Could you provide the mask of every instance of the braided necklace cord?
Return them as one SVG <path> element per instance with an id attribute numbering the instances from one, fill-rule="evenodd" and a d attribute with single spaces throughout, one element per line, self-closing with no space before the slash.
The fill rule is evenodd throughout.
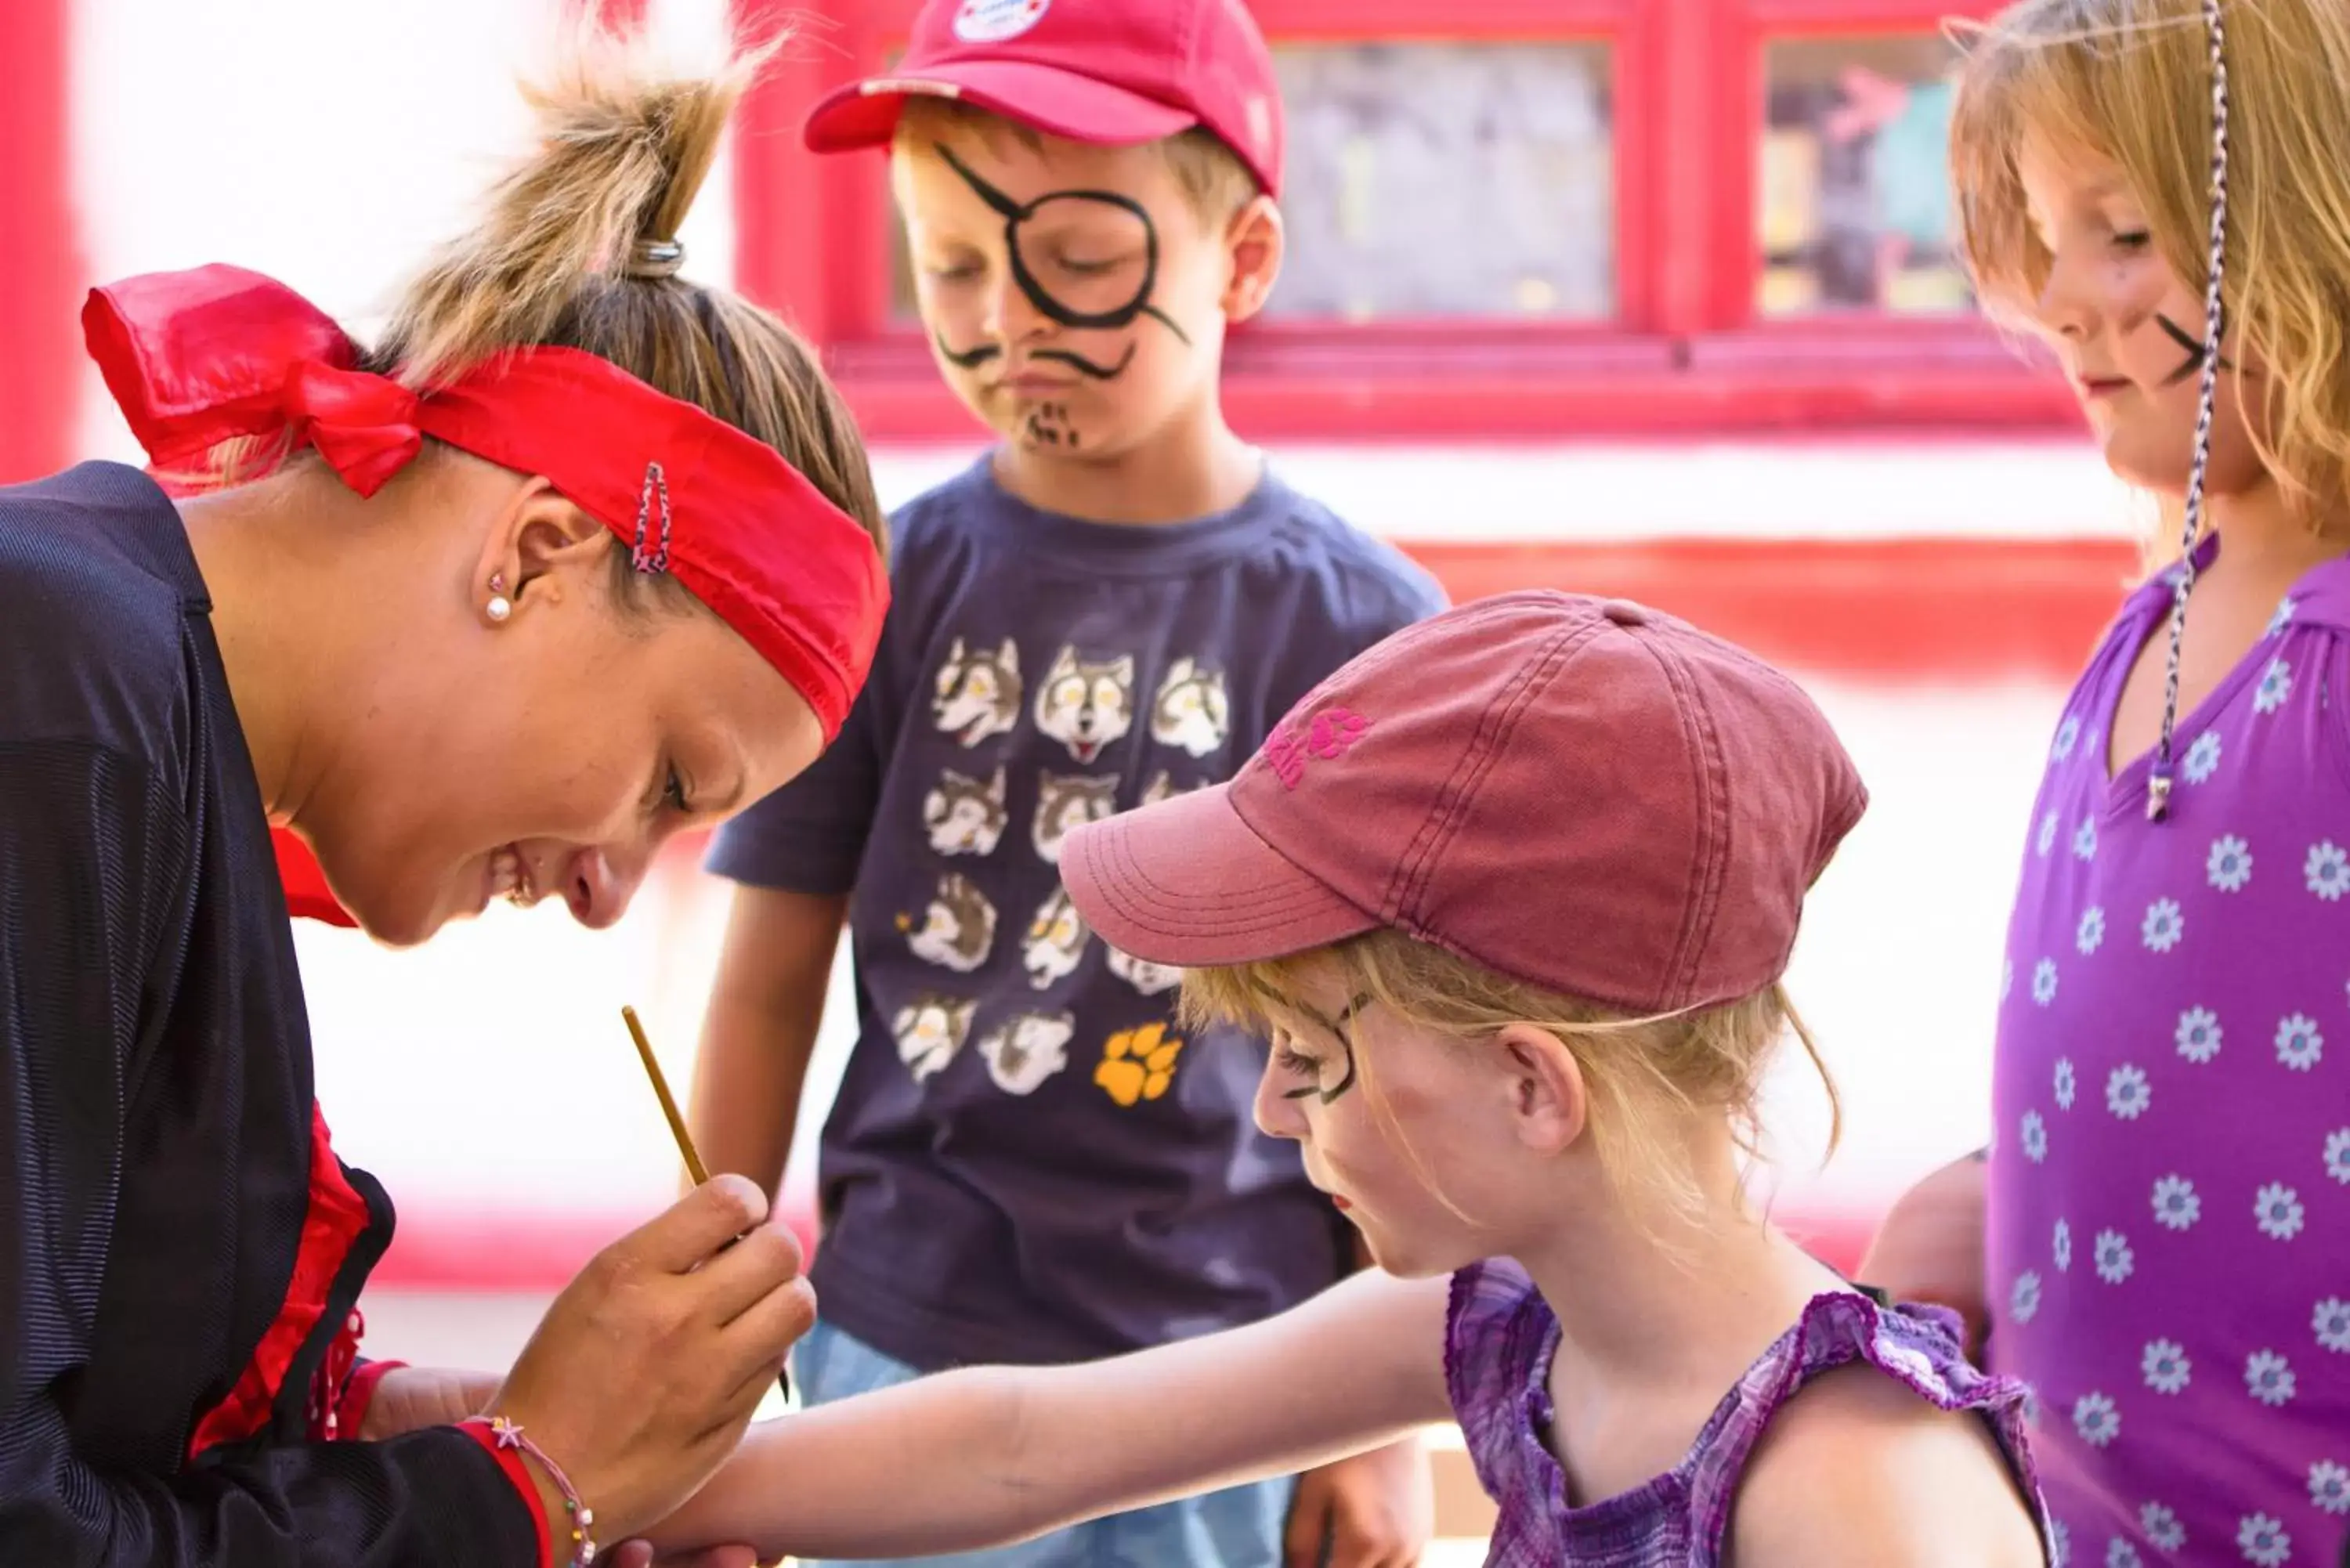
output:
<path id="1" fill-rule="evenodd" d="M 2157 824 L 2166 819 L 2173 784 L 2174 735 L 2178 715 L 2183 642 L 2189 598 L 2198 575 L 2194 553 L 2201 536 L 2206 483 L 2223 334 L 2223 275 L 2227 226 L 2228 88 L 2221 0 L 2203 0 L 2203 15 L 2210 48 L 2213 141 L 2211 160 L 2211 207 L 2203 357 L 2192 458 L 2186 496 L 2181 559 L 2173 575 L 2174 594 L 2168 628 L 2164 709 L 2159 738 L 2148 783 L 2147 816 Z"/>

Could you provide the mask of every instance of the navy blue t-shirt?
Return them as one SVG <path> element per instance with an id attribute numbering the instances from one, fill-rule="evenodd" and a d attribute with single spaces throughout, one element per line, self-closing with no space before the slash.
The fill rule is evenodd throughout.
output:
<path id="1" fill-rule="evenodd" d="M 1229 777 L 1298 698 L 1360 650 L 1442 607 L 1440 589 L 1417 567 L 1269 475 L 1232 512 L 1168 525 L 1102 524 L 1043 512 L 1006 493 L 985 460 L 894 518 L 893 601 L 871 679 L 838 740 L 813 769 L 721 832 L 712 866 L 744 884 L 850 898 L 859 1035 L 823 1138 L 820 1169 L 824 1239 L 811 1273 L 827 1321 L 888 1355 L 925 1370 L 973 1362 L 1050 1363 L 1098 1356 L 1260 1319 L 1327 1287 L 1347 1269 L 1350 1233 L 1305 1177 L 1295 1147 L 1259 1134 L 1251 1113 L 1263 1045 L 1236 1033 L 1185 1037 L 1172 1019 L 1179 974 L 1106 949 L 1070 907 L 1055 867 L 1072 826 Z"/>

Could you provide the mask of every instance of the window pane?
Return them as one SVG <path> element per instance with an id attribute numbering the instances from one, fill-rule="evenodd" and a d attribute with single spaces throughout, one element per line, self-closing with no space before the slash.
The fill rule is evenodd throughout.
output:
<path id="1" fill-rule="evenodd" d="M 1766 49 L 1766 116 L 1758 182 L 1757 216 L 1763 263 L 1757 285 L 1757 312 L 1776 317 L 1854 309 L 1919 314 L 1964 310 L 1972 300 L 1953 248 L 1956 240 L 1946 158 L 1955 57 L 1950 45 L 1939 35 L 1784 40 Z"/>
<path id="2" fill-rule="evenodd" d="M 1397 44 L 1276 48 L 1289 127 L 1284 213 L 1289 249 L 1269 310 L 1277 316 L 1351 319 L 1445 315 L 1585 317 L 1611 315 L 1615 301 L 1611 93 L 1608 50 L 1603 44 Z"/>

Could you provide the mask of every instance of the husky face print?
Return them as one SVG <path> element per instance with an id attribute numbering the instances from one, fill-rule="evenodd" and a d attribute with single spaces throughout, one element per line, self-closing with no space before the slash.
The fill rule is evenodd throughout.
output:
<path id="1" fill-rule="evenodd" d="M 896 1013 L 891 1028 L 903 1063 L 911 1070 L 915 1082 L 921 1082 L 945 1066 L 963 1045 L 972 1023 L 976 1003 L 934 993 L 923 993 Z"/>
<path id="2" fill-rule="evenodd" d="M 1194 758 L 1204 757 L 1222 746 L 1230 732 L 1229 698 L 1223 673 L 1201 667 L 1192 658 L 1177 658 L 1159 687 L 1152 709 L 1151 735 L 1158 743 L 1182 750 Z"/>
<path id="3" fill-rule="evenodd" d="M 1064 645 L 1038 689 L 1035 707 L 1035 722 L 1042 732 L 1065 745 L 1076 762 L 1092 763 L 1105 746 L 1127 735 L 1132 725 L 1133 659 L 1129 656 L 1099 661 L 1080 659 L 1073 646 Z"/>
<path id="4" fill-rule="evenodd" d="M 1106 964 L 1112 974 L 1126 981 L 1143 996 L 1156 996 L 1170 992 L 1180 984 L 1183 973 L 1180 969 L 1137 958 L 1115 949 L 1109 949 Z"/>
<path id="5" fill-rule="evenodd" d="M 1048 863 L 1056 864 L 1066 836 L 1074 828 L 1107 818 L 1115 813 L 1114 796 L 1118 780 L 1115 775 L 1105 778 L 1045 773 L 1041 776 L 1039 798 L 1031 835 L 1038 856 Z"/>
<path id="6" fill-rule="evenodd" d="M 1160 770 L 1153 775 L 1141 795 L 1138 805 L 1147 807 L 1180 794 L 1192 793 L 1201 788 L 1206 787 L 1204 782 L 1196 782 L 1178 786 L 1168 770 Z"/>
<path id="7" fill-rule="evenodd" d="M 942 770 L 939 782 L 926 794 L 923 804 L 924 825 L 931 849 L 941 856 L 989 856 L 994 852 L 1004 830 L 1008 815 L 1005 808 L 1006 770 L 999 764 L 991 778 L 983 782 L 950 769 Z"/>
<path id="8" fill-rule="evenodd" d="M 993 946 L 997 919 L 995 909 L 977 887 L 962 875 L 942 876 L 919 925 L 911 917 L 900 915 L 898 924 L 907 932 L 910 950 L 927 961 L 962 973 L 974 971 L 984 962 Z"/>
<path id="9" fill-rule="evenodd" d="M 968 649 L 961 637 L 955 639 L 936 676 L 932 709 L 937 730 L 955 735 L 966 750 L 991 737 L 1014 729 L 1023 703 L 1024 690 L 1016 642 L 1006 637 L 996 649 Z"/>
<path id="10" fill-rule="evenodd" d="M 1034 989 L 1045 991 L 1075 971 L 1091 935 L 1066 890 L 1057 888 L 1038 910 L 1024 942 L 1024 963 Z"/>
<path id="11" fill-rule="evenodd" d="M 1074 1032 L 1074 1015 L 1065 1011 L 1049 1013 L 1021 1013 L 1011 1018 L 982 1038 L 979 1048 L 992 1078 L 1004 1092 L 1025 1096 L 1067 1064 L 1066 1047 Z"/>

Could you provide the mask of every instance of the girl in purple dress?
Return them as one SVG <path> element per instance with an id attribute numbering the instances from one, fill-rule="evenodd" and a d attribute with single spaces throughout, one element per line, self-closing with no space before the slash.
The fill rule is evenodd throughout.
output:
<path id="1" fill-rule="evenodd" d="M 2335 0 L 2029 0 L 1997 19 L 1970 52 L 1953 127 L 1968 252 L 1987 301 L 2050 344 L 2074 379 L 2109 466 L 2178 510 L 2165 564 L 2128 599 L 2064 710 L 2032 820 L 2009 940 L 1994 1068 L 1994 1143 L 1987 1162 L 1941 1173 L 1901 1205 L 1869 1265 L 1871 1276 L 1986 1320 L 1991 1364 L 2033 1386 L 2043 1479 L 2060 1541 L 2075 1564 L 2334 1564 L 2350 1522 L 2350 13 Z"/>
<path id="2" fill-rule="evenodd" d="M 1232 783 L 1077 830 L 1060 865 L 1076 906 L 1112 950 L 1185 969 L 1189 1017 L 1243 1019 L 1274 1039 L 1256 1107 L 1267 1132 L 1299 1140 L 1309 1174 L 1355 1221 L 1381 1267 L 1264 1324 L 1076 1367 L 962 1369 L 783 1419 L 759 1433 L 660 1539 L 675 1548 L 751 1542 L 769 1555 L 905 1557 L 1013 1542 L 1087 1518 L 1332 1460 L 1455 1417 L 1500 1511 L 1489 1562 L 1504 1566 L 2021 1568 L 2045 1561 L 2018 1388 L 1969 1366 L 1948 1314 L 1891 1306 L 1813 1261 L 1755 1212 L 1744 1186 L 1757 1083 L 1773 1045 L 1797 1024 L 1780 984 L 1806 891 L 1865 807 L 1863 786 L 1825 719 L 1793 683 L 1739 650 L 1639 606 L 1536 592 L 1484 599 L 1396 635 L 1344 668 L 1293 711 Z M 1176 1072 L 1145 1095 L 1184 1093 Z"/>

